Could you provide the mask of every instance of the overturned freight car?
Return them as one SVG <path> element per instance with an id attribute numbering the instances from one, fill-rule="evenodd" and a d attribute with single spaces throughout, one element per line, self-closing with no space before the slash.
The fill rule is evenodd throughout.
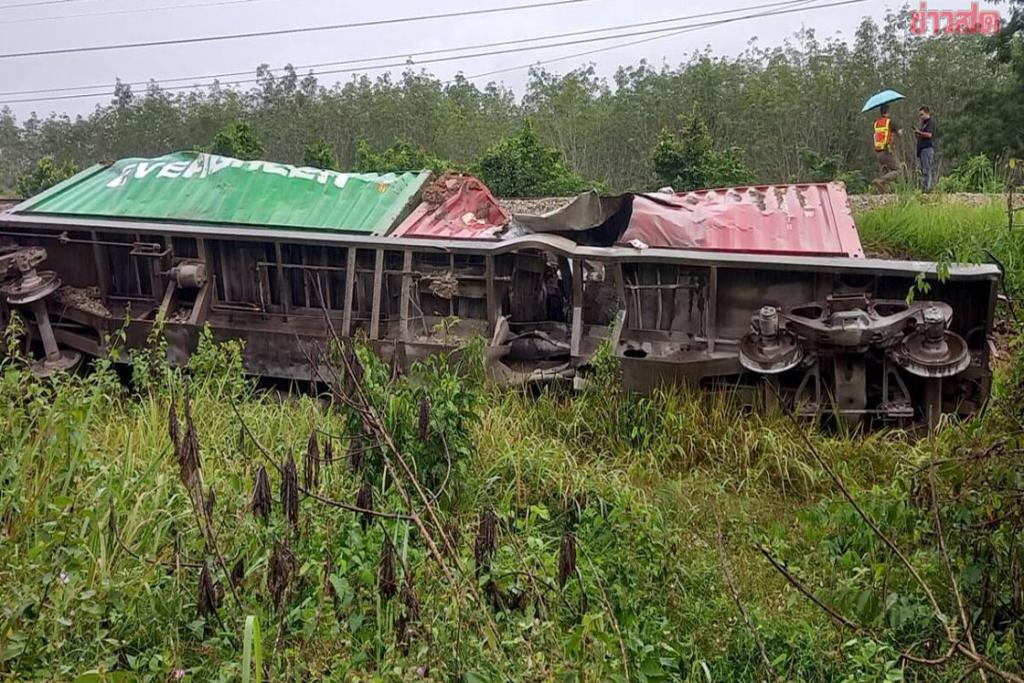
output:
<path id="1" fill-rule="evenodd" d="M 41 347 L 39 373 L 70 368 L 83 356 L 103 356 L 109 334 L 124 326 L 129 346 L 141 346 L 160 319 L 172 362 L 185 362 L 206 325 L 217 339 L 242 338 L 246 369 L 255 375 L 308 380 L 322 371 L 313 361 L 332 336 L 363 336 L 400 366 L 478 335 L 487 340 L 491 375 L 505 382 L 580 381 L 601 341 L 610 340 L 628 388 L 643 391 L 668 383 L 770 388 L 805 414 L 835 414 L 845 419 L 936 419 L 942 412 L 971 413 L 987 399 L 991 383 L 990 342 L 1000 271 L 991 265 L 956 265 L 940 283 L 935 263 L 865 259 L 841 184 L 740 187 L 679 194 L 585 195 L 545 215 L 511 215 L 477 179 L 450 174 L 432 181 L 426 173 L 348 174 L 191 152 L 96 166 L 0 214 L 0 272 L 3 313 L 22 308 Z M 932 284 L 926 300 L 906 301 L 920 273 Z"/>

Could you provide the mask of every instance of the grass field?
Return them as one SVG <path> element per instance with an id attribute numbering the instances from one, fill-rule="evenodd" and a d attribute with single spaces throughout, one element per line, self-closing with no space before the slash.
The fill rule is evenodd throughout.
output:
<path id="1" fill-rule="evenodd" d="M 1009 230 L 1005 198 L 995 195 L 990 204 L 972 205 L 959 202 L 940 194 L 921 197 L 915 195 L 854 215 L 866 252 L 902 258 L 918 258 L 949 262 L 991 262 L 994 258 L 1005 267 L 1008 285 L 1017 296 L 1024 290 L 1024 229 L 1020 217 L 1013 233 Z"/>
<path id="2" fill-rule="evenodd" d="M 901 654 L 940 660 L 947 649 L 946 623 L 963 635 L 957 621 L 959 588 L 978 649 L 995 669 L 1019 673 L 1024 662 L 1020 643 L 1024 568 L 1019 482 L 1020 365 L 1014 364 L 999 379 L 999 397 L 984 415 L 923 440 L 895 430 L 855 437 L 804 431 L 779 412 L 747 413 L 724 396 L 672 391 L 638 399 L 616 390 L 613 365 L 603 362 L 596 382 L 575 398 L 553 392 L 534 397 L 481 384 L 478 355 L 467 354 L 462 369 L 432 363 L 393 383 L 369 355 L 361 362 L 368 394 L 423 487 L 458 555 L 436 562 L 413 520 L 363 516 L 337 505 L 372 506 L 377 512 L 407 514 L 400 486 L 385 470 L 386 447 L 364 437 L 351 407 L 319 397 L 259 394 L 241 377 L 237 348 L 204 343 L 188 370 L 171 370 L 153 353 L 136 359 L 132 391 L 103 362 L 88 376 L 52 383 L 35 380 L 15 355 L 0 370 L 0 513 L 0 676 L 7 680 L 257 680 L 256 655 L 272 680 L 657 681 L 958 681 L 977 663 L 958 654 L 933 665 L 906 663 Z M 1019 246 L 998 232 L 995 209 L 906 205 L 881 208 L 859 217 L 865 243 L 876 249 L 932 259 L 989 246 L 1008 266 L 1018 288 Z M 831 471 L 908 558 L 943 610 L 939 619 L 922 586 L 844 499 Z M 208 515 L 193 506 L 180 444 L 190 442 L 184 394 L 188 393 Z M 808 600 L 771 565 L 768 555 L 855 627 L 840 625 Z M 268 471 L 271 510 L 266 521 L 251 510 L 260 466 Z M 171 405 L 177 414 L 178 449 L 168 428 Z M 291 486 L 289 454 L 298 462 Z"/>

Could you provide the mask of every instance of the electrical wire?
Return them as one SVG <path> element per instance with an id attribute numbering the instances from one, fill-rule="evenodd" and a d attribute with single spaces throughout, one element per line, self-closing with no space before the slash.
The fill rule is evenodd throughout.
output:
<path id="1" fill-rule="evenodd" d="M 754 10 L 790 6 L 796 4 L 812 2 L 814 0 L 777 0 L 770 2 L 729 9 L 614 26 L 557 33 L 540 36 L 465 46 L 445 48 L 415 52 L 402 52 L 379 56 L 299 65 L 292 67 L 297 71 L 366 63 L 403 58 L 412 59 L 414 63 L 420 57 L 448 53 L 524 44 L 533 42 L 566 38 L 671 23 Z M 209 80 L 245 76 L 252 73 L 252 68 L 240 71 L 126 82 L 121 85 L 134 86 L 147 86 L 154 81 L 161 84 L 185 81 Z M 109 93 L 110 82 L 95 84 L 54 88 L 43 88 L 0 92 L 0 97 L 36 94 L 50 94 L 102 88 Z"/>
<path id="2" fill-rule="evenodd" d="M 215 42 L 273 36 L 290 35 L 346 29 L 399 24 L 441 19 L 501 13 L 591 2 L 596 0 L 546 0 L 545 2 L 468 10 L 434 14 L 371 20 L 366 21 L 320 26 L 312 26 L 228 34 L 138 42 L 87 46 L 4 53 L 0 54 L 0 59 L 6 59 L 64 54 L 72 54 L 127 49 L 157 47 Z"/>
<path id="3" fill-rule="evenodd" d="M 0 10 L 30 7 L 56 5 L 65 4 L 73 2 L 82 2 L 88 0 L 37 0 L 37 1 L 0 5 Z"/>
<path id="4" fill-rule="evenodd" d="M 674 32 L 629 41 L 609 46 L 571 53 L 557 57 L 532 62 L 470 75 L 463 77 L 467 80 L 493 76 L 533 67 L 541 66 L 558 62 L 610 51 L 664 39 L 707 28 L 704 26 L 690 26 Z M 816 0 L 788 0 L 782 5 L 808 5 Z M 722 24 L 729 23 L 733 20 L 722 20 Z M 735 20 L 746 19 L 750 17 L 740 17 Z M 455 80 L 449 80 L 445 84 L 451 84 Z M 816 9 L 816 7 L 809 7 L 808 9 Z"/>
<path id="5" fill-rule="evenodd" d="M 96 12 L 86 12 L 75 14 L 63 14 L 50 16 L 22 18 L 0 21 L 0 25 L 7 25 L 62 20 L 142 13 L 159 12 L 181 9 L 202 8 L 251 3 L 265 0 L 220 0 L 215 2 L 203 2 L 188 4 L 168 5 L 153 7 L 134 8 Z M 63 3 L 69 0 L 58 0 Z"/>
<path id="6" fill-rule="evenodd" d="M 533 50 L 554 48 L 641 35 L 660 34 L 656 38 L 670 37 L 685 32 L 747 20 L 863 3 L 870 0 L 838 0 L 822 4 L 807 6 L 800 0 L 797 7 L 779 9 L 695 24 L 688 26 L 644 30 L 610 36 L 587 38 L 548 45 L 526 46 L 423 60 L 413 64 L 422 65 L 492 56 Z M 38 98 L 31 98 L 0 101 L 0 105 L 106 97 L 110 97 L 110 90 L 100 93 L 84 93 Z M 410 65 L 408 60 L 362 67 L 335 69 L 320 71 L 317 76 L 388 69 Z M 260 77 L 238 80 L 162 88 L 161 92 L 189 90 L 199 87 L 241 85 L 261 82 Z M 526 68 L 537 63 L 508 68 L 508 70 Z M 567 55 L 553 60 L 567 59 L 577 55 Z M 605 49 L 615 49 L 629 44 L 622 44 Z M 474 78 L 490 74 L 476 74 Z M 635 42 L 647 42 L 655 38 Z M 598 50 L 587 51 L 592 54 Z"/>

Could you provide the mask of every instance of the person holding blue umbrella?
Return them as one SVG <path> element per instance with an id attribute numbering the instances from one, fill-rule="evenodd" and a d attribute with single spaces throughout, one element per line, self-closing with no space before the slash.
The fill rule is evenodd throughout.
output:
<path id="1" fill-rule="evenodd" d="M 902 94 L 892 90 L 886 90 L 874 95 L 865 102 L 862 112 L 866 112 L 876 107 L 879 109 L 879 117 L 875 120 L 873 128 L 873 147 L 878 160 L 879 170 L 879 177 L 872 181 L 880 193 L 888 192 L 888 185 L 898 174 L 900 167 L 894 154 L 895 146 L 900 134 L 901 130 L 889 114 L 889 103 L 905 98 Z"/>

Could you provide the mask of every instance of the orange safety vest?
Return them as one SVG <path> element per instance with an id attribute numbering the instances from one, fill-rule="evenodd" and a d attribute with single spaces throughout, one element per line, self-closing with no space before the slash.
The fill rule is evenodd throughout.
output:
<path id="1" fill-rule="evenodd" d="M 875 121 L 874 126 L 874 151 L 879 152 L 884 151 L 888 149 L 892 140 L 891 118 L 887 116 L 882 116 Z"/>

